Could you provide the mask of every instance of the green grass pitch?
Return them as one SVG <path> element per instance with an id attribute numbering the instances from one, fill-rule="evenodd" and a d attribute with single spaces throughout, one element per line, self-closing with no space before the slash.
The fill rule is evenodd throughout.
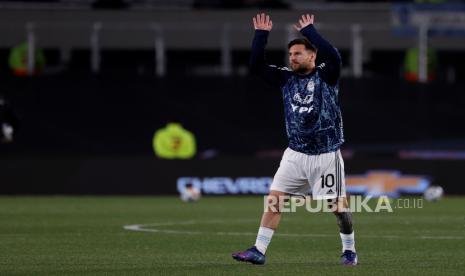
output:
<path id="1" fill-rule="evenodd" d="M 263 206 L 263 197 L 206 197 L 195 203 L 185 203 L 174 197 L 5 197 L 0 197 L 0 275 L 341 275 L 464 275 L 465 267 L 465 198 L 457 197 L 446 198 L 438 202 L 424 202 L 423 208 L 396 209 L 391 213 L 354 213 L 354 222 L 359 263 L 358 267 L 343 267 L 338 264 L 341 247 L 335 217 L 327 213 L 309 213 L 302 209 L 295 213 L 284 214 L 281 224 L 268 249 L 266 266 L 258 266 L 237 262 L 230 257 L 232 252 L 245 249 L 254 243 Z M 125 230 L 124 225 L 144 224 L 149 233 Z"/>

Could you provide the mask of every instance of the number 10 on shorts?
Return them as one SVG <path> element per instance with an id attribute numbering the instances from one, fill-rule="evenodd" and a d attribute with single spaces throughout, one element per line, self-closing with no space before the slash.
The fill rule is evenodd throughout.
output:
<path id="1" fill-rule="evenodd" d="M 330 188 L 334 186 L 335 182 L 334 175 L 332 174 L 328 174 L 325 176 L 326 175 L 321 175 L 321 188 L 325 188 L 326 187 Z"/>

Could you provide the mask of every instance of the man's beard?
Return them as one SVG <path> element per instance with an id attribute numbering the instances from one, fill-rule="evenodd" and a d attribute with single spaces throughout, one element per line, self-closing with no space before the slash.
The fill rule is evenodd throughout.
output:
<path id="1" fill-rule="evenodd" d="M 307 66 L 300 64 L 291 64 L 291 66 L 292 70 L 296 73 L 302 74 L 306 73 L 310 71 L 310 67 L 308 66 Z"/>

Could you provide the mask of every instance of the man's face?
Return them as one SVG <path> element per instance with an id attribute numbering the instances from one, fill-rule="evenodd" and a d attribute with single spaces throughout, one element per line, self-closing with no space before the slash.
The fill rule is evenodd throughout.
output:
<path id="1" fill-rule="evenodd" d="M 315 63 L 316 53 L 310 50 L 307 50 L 303 44 L 297 44 L 292 46 L 289 50 L 289 64 L 291 68 L 294 72 L 301 73 L 309 73 L 315 67 Z"/>

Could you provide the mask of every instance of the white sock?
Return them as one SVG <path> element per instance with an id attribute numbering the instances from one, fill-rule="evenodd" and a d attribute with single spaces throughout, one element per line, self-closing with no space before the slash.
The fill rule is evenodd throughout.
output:
<path id="1" fill-rule="evenodd" d="M 350 233 L 352 234 L 346 234 L 340 233 L 341 240 L 343 249 L 342 248 L 343 253 L 345 250 L 350 250 L 354 252 L 355 252 L 355 247 L 354 232 Z"/>
<path id="2" fill-rule="evenodd" d="M 257 238 L 255 244 L 256 248 L 263 254 L 265 254 L 268 246 L 270 242 L 274 232 L 274 230 L 270 228 L 264 227 L 260 227 L 258 233 Z"/>

